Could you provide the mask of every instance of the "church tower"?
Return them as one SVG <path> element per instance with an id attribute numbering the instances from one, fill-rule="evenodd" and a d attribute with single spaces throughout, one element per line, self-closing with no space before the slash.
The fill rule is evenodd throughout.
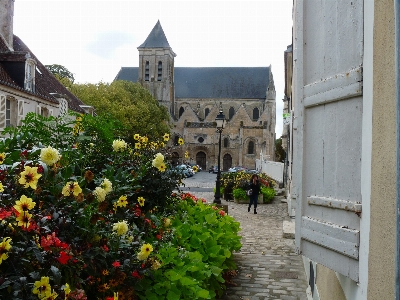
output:
<path id="1" fill-rule="evenodd" d="M 173 111 L 174 105 L 174 57 L 176 56 L 169 44 L 159 21 L 158 21 L 148 36 L 144 43 L 137 48 L 139 52 L 139 69 L 138 80 L 143 87 L 150 91 L 154 98 L 158 100 L 160 104 L 164 105 L 173 116 Z"/>

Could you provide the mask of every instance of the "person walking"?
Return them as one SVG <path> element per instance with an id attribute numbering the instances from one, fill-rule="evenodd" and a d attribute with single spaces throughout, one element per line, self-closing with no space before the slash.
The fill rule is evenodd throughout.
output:
<path id="1" fill-rule="evenodd" d="M 250 197 L 250 201 L 248 209 L 248 211 L 249 213 L 252 205 L 253 203 L 254 205 L 254 214 L 257 214 L 257 210 L 256 212 L 258 200 L 258 196 L 260 192 L 261 187 L 258 175 L 257 174 L 253 174 L 250 181 L 249 188 L 250 189 L 252 190 Z"/>

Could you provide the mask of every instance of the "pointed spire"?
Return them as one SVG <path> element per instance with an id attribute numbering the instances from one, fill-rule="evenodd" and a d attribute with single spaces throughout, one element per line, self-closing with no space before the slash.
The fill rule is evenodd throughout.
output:
<path id="1" fill-rule="evenodd" d="M 162 28 L 159 19 L 158 21 L 148 36 L 144 43 L 139 46 L 138 48 L 171 48 L 169 44 Z"/>

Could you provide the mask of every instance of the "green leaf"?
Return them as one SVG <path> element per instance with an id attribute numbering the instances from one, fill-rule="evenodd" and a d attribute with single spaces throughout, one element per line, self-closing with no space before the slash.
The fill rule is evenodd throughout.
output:
<path id="1" fill-rule="evenodd" d="M 171 289 L 170 291 L 169 289 L 167 296 L 167 300 L 177 300 L 181 299 L 181 294 L 179 290 L 177 289 Z"/>
<path id="2" fill-rule="evenodd" d="M 186 276 L 184 278 L 183 276 L 180 280 L 180 283 L 184 286 L 192 285 L 196 285 L 197 283 L 197 282 L 190 278 Z"/>
<path id="3" fill-rule="evenodd" d="M 178 273 L 173 270 L 170 270 L 165 273 L 165 274 L 168 279 L 172 281 L 174 281 L 179 280 L 182 276 Z"/>

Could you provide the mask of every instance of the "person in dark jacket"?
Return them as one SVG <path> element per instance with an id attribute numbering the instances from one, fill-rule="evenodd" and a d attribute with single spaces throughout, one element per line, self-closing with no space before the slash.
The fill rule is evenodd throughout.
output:
<path id="1" fill-rule="evenodd" d="M 257 214 L 256 208 L 257 209 L 258 196 L 260 192 L 261 187 L 258 175 L 257 174 L 253 174 L 250 181 L 249 188 L 250 189 L 252 190 L 252 194 L 248 197 L 250 197 L 250 201 L 248 209 L 248 211 L 249 213 L 252 205 L 253 203 L 254 205 L 254 214 Z"/>

